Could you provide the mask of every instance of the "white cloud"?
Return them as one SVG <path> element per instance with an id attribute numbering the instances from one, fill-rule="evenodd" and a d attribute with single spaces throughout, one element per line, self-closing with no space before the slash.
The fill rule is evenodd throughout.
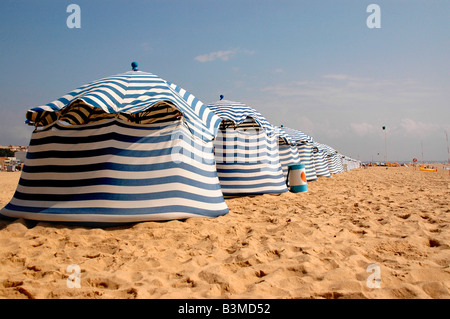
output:
<path id="1" fill-rule="evenodd" d="M 299 128 L 305 133 L 309 134 L 314 135 L 315 124 L 307 117 L 302 115 L 298 117 L 296 122 Z"/>
<path id="2" fill-rule="evenodd" d="M 371 78 L 367 78 L 357 77 L 345 74 L 325 74 L 327 75 L 323 75 L 322 78 L 335 80 L 348 81 L 360 82 L 361 81 L 369 81 L 370 79 Z"/>
<path id="3" fill-rule="evenodd" d="M 141 47 L 143 51 L 147 52 L 152 50 L 152 49 L 149 43 L 147 42 L 143 42 L 142 44 L 141 42 Z"/>
<path id="4" fill-rule="evenodd" d="M 396 111 L 400 112 L 407 107 L 410 112 L 412 107 L 417 107 L 421 103 L 428 105 L 432 103 L 437 106 L 443 104 L 446 97 L 441 95 L 438 88 L 424 85 L 420 82 L 408 79 L 374 79 L 343 74 L 327 74 L 316 79 L 278 83 L 264 87 L 261 90 L 267 97 L 280 98 L 299 104 L 321 106 L 331 108 L 340 108 L 341 110 L 360 109 L 370 110 L 381 109 L 391 112 Z"/>
<path id="5" fill-rule="evenodd" d="M 425 123 L 408 118 L 407 118 L 400 120 L 400 127 L 406 135 L 413 136 L 427 136 L 431 135 L 442 129 L 441 128 L 440 125 L 431 123 Z"/>
<path id="6" fill-rule="evenodd" d="M 373 134 L 380 130 L 381 129 L 369 123 L 364 122 L 362 123 L 351 123 L 350 126 L 353 131 L 354 132 L 358 135 L 360 136 L 364 136 Z"/>
<path id="7" fill-rule="evenodd" d="M 430 136 L 434 134 L 443 129 L 439 124 L 430 123 L 426 123 L 419 121 L 414 120 L 410 118 L 403 118 L 396 123 L 388 127 L 388 134 L 399 135 L 406 137 L 423 137 Z M 365 122 L 359 123 L 350 123 L 350 127 L 353 132 L 362 137 L 375 134 L 380 135 L 382 134 L 382 125 L 375 125 Z"/>
<path id="8" fill-rule="evenodd" d="M 196 60 L 203 63 L 218 60 L 227 61 L 234 57 L 237 53 L 242 53 L 246 55 L 252 55 L 256 52 L 255 51 L 249 50 L 234 49 L 232 50 L 222 50 L 209 53 L 201 55 L 195 57 L 195 61 Z"/>
<path id="9" fill-rule="evenodd" d="M 196 60 L 203 63 L 213 61 L 219 59 L 223 61 L 227 61 L 231 58 L 236 54 L 236 50 L 229 50 L 225 51 L 219 51 L 213 52 L 195 57 L 195 61 Z"/>
<path id="10" fill-rule="evenodd" d="M 303 97 L 312 95 L 316 95 L 318 89 L 314 82 L 306 81 L 293 81 L 289 83 L 278 84 L 266 87 L 261 89 L 261 91 L 278 96 L 289 97 Z"/>
<path id="11" fill-rule="evenodd" d="M 237 50 L 245 54 L 246 55 L 252 55 L 256 53 L 256 51 L 254 50 L 250 50 L 245 49 L 241 50 Z"/>

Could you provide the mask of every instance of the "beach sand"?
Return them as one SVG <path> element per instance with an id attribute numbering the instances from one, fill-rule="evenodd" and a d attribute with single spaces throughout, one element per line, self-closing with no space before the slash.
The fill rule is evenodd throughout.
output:
<path id="1" fill-rule="evenodd" d="M 282 299 L 287 298 L 450 298 L 450 178 L 449 171 L 423 172 L 411 167 L 369 167 L 339 174 L 308 183 L 307 193 L 256 196 L 227 199 L 230 213 L 216 219 L 196 218 L 183 221 L 147 222 L 111 228 L 89 228 L 19 220 L 12 221 L 0 220 L 0 298 L 268 298 Z M 16 188 L 21 173 L 0 172 L 0 208 L 8 203 Z M 73 264 L 80 266 L 79 288 L 69 288 L 67 282 L 76 283 L 66 267 Z"/>

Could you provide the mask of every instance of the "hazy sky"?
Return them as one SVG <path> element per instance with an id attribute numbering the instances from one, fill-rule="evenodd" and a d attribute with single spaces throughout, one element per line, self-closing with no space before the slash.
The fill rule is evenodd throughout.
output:
<path id="1" fill-rule="evenodd" d="M 450 1 L 400 1 L 361 1 L 242 0 L 86 1 L 72 0 L 36 1 L 0 0 L 0 145 L 18 144 L 28 145 L 32 129 L 24 124 L 26 110 L 45 104 L 86 83 L 107 76 L 129 71 L 131 61 L 138 61 L 140 70 L 155 74 L 186 89 L 206 104 L 217 101 L 221 93 L 229 100 L 240 101 L 257 109 L 273 124 L 291 127 L 309 134 L 317 141 L 331 146 L 343 154 L 366 161 L 384 159 L 385 140 L 382 126 L 386 126 L 388 161 L 422 159 L 422 145 L 425 160 L 448 161 L 445 131 L 450 132 Z M 73 3 L 81 8 L 81 28 L 69 28 L 67 7 Z M 366 20 L 373 13 L 365 11 L 370 3 L 380 7 L 380 28 L 368 28 Z"/>

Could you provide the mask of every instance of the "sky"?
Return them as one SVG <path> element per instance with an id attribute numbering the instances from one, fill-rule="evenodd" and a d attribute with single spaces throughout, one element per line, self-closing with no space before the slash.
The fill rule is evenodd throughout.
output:
<path id="1" fill-rule="evenodd" d="M 205 104 L 217 101 L 221 93 L 229 100 L 242 102 L 258 110 L 274 125 L 282 125 L 299 130 L 313 137 L 315 141 L 331 146 L 343 154 L 364 161 L 383 161 L 386 154 L 388 161 L 411 161 L 415 156 L 419 160 L 448 162 L 446 132 L 450 135 L 450 0 L 407 1 L 321 0 L 313 1 L 291 0 L 149 0 L 41 1 L 1 0 L 0 7 L 0 145 L 28 145 L 32 130 L 24 122 L 27 109 L 51 102 L 70 91 L 92 81 L 131 70 L 131 61 L 139 62 L 139 70 L 152 73 L 187 90 Z M 80 7 L 79 20 L 73 20 L 73 10 L 66 10 L 71 3 Z M 80 28 L 69 28 L 68 22 L 80 21 Z M 370 4 L 378 5 L 379 15 L 374 11 L 367 9 Z M 379 22 L 379 28 L 369 28 L 372 22 Z"/>

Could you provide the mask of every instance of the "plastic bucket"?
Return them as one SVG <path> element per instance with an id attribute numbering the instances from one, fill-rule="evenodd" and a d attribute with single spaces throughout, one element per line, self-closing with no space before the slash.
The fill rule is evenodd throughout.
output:
<path id="1" fill-rule="evenodd" d="M 294 164 L 296 165 L 292 165 L 288 166 L 288 171 L 287 184 L 289 188 L 290 191 L 294 193 L 302 192 L 306 192 L 307 190 L 307 185 L 306 172 L 305 165 L 303 164 Z"/>

